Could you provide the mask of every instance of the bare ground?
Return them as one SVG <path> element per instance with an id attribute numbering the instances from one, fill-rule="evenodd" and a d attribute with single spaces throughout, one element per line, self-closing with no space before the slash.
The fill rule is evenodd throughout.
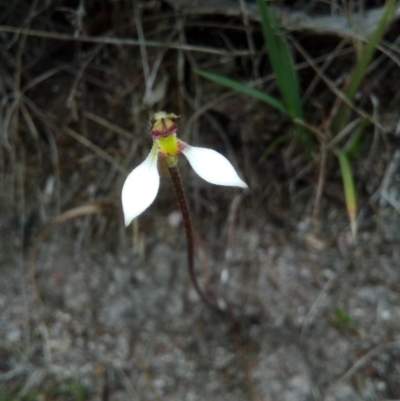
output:
<path id="1" fill-rule="evenodd" d="M 185 264 L 185 250 L 179 227 L 166 230 L 169 239 L 167 243 L 155 233 L 147 240 L 153 243 L 142 260 L 130 250 L 115 254 L 106 249 L 101 240 L 77 252 L 76 245 L 61 232 L 42 246 L 38 262 L 38 287 L 44 305 L 38 305 L 33 298 L 26 259 L 21 253 L 15 230 L 8 231 L 8 241 L 2 243 L 1 318 L 1 381 L 6 394 L 12 387 L 21 396 L 34 390 L 45 393 L 60 388 L 74 400 L 78 393 L 71 383 L 79 383 L 86 391 L 83 399 L 137 400 L 202 400 L 237 400 L 250 399 L 273 400 L 342 400 L 395 399 L 399 396 L 400 358 L 399 322 L 400 318 L 399 265 L 400 218 L 389 210 L 371 218 L 371 228 L 361 233 L 357 241 L 352 240 L 348 230 L 341 230 L 336 242 L 324 237 L 316 238 L 304 223 L 290 233 L 263 219 L 257 228 L 247 229 L 241 224 L 236 233 L 235 251 L 227 292 L 235 311 L 236 321 L 215 314 L 201 303 L 188 280 Z M 206 244 L 215 250 L 212 239 L 211 232 Z M 211 265 L 218 273 L 218 261 L 211 261 Z M 160 225 L 166 224 L 162 216 L 157 216 Z"/>

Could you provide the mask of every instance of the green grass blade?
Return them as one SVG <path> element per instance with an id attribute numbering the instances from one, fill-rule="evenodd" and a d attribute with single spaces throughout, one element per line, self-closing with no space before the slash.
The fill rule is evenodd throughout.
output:
<path id="1" fill-rule="evenodd" d="M 290 138 L 291 137 L 287 134 L 285 134 L 278 137 L 274 140 L 271 143 L 265 150 L 260 158 L 258 162 L 261 163 L 265 162 L 269 156 L 277 147 L 279 145 L 284 142 L 289 140 Z"/>
<path id="2" fill-rule="evenodd" d="M 357 155 L 361 150 L 366 142 L 362 141 L 362 136 L 367 125 L 369 121 L 365 119 L 359 122 L 357 129 L 351 137 L 350 139 L 343 149 L 349 159 L 351 159 Z"/>
<path id="3" fill-rule="evenodd" d="M 354 180 L 352 171 L 350 163 L 346 153 L 339 149 L 336 149 L 335 152 L 338 158 L 344 187 L 345 199 L 348 215 L 349 217 L 351 230 L 354 237 L 356 236 L 357 229 L 356 220 L 357 209 L 356 192 Z"/>
<path id="4" fill-rule="evenodd" d="M 277 18 L 272 14 L 271 10 L 267 5 L 264 0 L 257 0 L 258 8 L 260 12 L 261 24 L 264 39 L 268 49 L 268 54 L 274 74 L 276 78 L 282 98 L 290 117 L 294 120 L 297 119 L 303 120 L 303 110 L 301 100 L 299 85 L 288 44 L 279 27 Z M 310 153 L 312 142 L 310 134 L 303 125 L 296 124 L 296 129 L 300 139 Z"/>
<path id="5" fill-rule="evenodd" d="M 209 80 L 221 85 L 225 86 L 238 92 L 244 93 L 264 102 L 277 109 L 288 116 L 288 112 L 284 105 L 278 100 L 262 91 L 251 87 L 247 85 L 223 76 L 209 72 L 199 69 L 194 69 L 195 73 Z"/>
<path id="6" fill-rule="evenodd" d="M 376 47 L 380 40 L 392 17 L 396 7 L 398 0 L 388 0 L 382 12 L 382 14 L 374 31 L 370 37 L 360 58 L 356 65 L 354 70 L 349 80 L 344 93 L 349 100 L 353 100 L 354 97 L 365 74 L 367 68 L 371 60 Z M 335 117 L 332 127 L 332 131 L 333 135 L 337 135 L 344 126 L 348 114 L 350 109 L 346 103 L 342 102 Z"/>
<path id="7" fill-rule="evenodd" d="M 268 54 L 278 85 L 280 91 L 285 104 L 289 112 L 290 117 L 295 118 L 303 118 L 300 100 L 300 93 L 297 79 L 291 57 L 290 52 L 285 39 L 277 23 L 276 18 L 273 17 L 264 0 L 257 1 L 260 12 L 262 32 L 268 49 Z"/>

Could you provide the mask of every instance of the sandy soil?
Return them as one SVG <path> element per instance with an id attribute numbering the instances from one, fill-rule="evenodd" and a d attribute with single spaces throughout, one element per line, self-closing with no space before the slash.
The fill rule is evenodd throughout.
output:
<path id="1" fill-rule="evenodd" d="M 8 241 L 2 242 L 0 291 L 1 321 L 0 329 L 1 349 L 0 379 L 5 393 L 12 388 L 22 397 L 35 391 L 51 392 L 64 391 L 62 399 L 78 399 L 81 390 L 83 399 L 98 400 L 245 400 L 344 400 L 395 399 L 399 397 L 400 357 L 399 323 L 400 319 L 399 264 L 400 218 L 391 210 L 370 218 L 369 225 L 374 229 L 362 230 L 357 241 L 353 240 L 347 229 L 340 231 L 336 240 L 326 235 L 316 236 L 304 221 L 290 232 L 263 219 L 258 228 L 246 229 L 242 222 L 238 223 L 233 257 L 226 294 L 235 311 L 236 321 L 217 315 L 202 304 L 188 279 L 182 226 L 172 227 L 159 215 L 161 237 L 154 233 L 146 239 L 146 251 L 142 260 L 131 248 L 117 252 L 110 251 L 101 239 L 78 251 L 76 243 L 65 237 L 62 227 L 57 229 L 41 247 L 36 267 L 37 286 L 43 305 L 35 301 L 27 271 L 28 259 L 21 251 L 16 229 L 2 227 L 3 233 L 8 232 Z M 205 252 L 218 255 L 221 241 L 210 240 L 217 230 L 209 230 L 205 240 Z M 208 262 L 217 277 L 222 262 L 208 258 Z"/>

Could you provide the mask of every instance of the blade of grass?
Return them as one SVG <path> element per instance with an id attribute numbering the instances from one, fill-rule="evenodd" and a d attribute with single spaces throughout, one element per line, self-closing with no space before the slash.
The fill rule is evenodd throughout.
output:
<path id="1" fill-rule="evenodd" d="M 367 126 L 368 120 L 364 119 L 359 123 L 359 124 L 356 131 L 354 133 L 349 140 L 343 149 L 349 159 L 351 159 L 357 155 L 360 151 L 365 143 L 362 140 L 362 135 L 366 126 Z"/>
<path id="2" fill-rule="evenodd" d="M 354 180 L 352 171 L 348 156 L 341 149 L 336 149 L 335 152 L 338 158 L 343 182 L 345 196 L 345 200 L 350 223 L 351 230 L 354 238 L 356 236 L 357 228 L 356 220 L 357 208 L 356 193 Z"/>
<path id="3" fill-rule="evenodd" d="M 194 71 L 197 74 L 211 81 L 221 85 L 225 86 L 238 92 L 244 93 L 264 102 L 277 109 L 283 113 L 287 115 L 289 114 L 286 108 L 280 101 L 264 92 L 239 82 L 226 77 L 199 69 L 195 68 Z"/>
<path id="4" fill-rule="evenodd" d="M 290 117 L 295 118 L 295 117 L 302 118 L 302 111 L 300 101 L 298 81 L 293 66 L 289 50 L 282 33 L 279 29 L 276 19 L 271 16 L 271 12 L 267 7 L 264 0 L 257 0 L 261 18 L 261 25 L 264 39 L 268 49 L 268 55 L 282 96 L 289 113 Z"/>
<path id="5" fill-rule="evenodd" d="M 265 150 L 260 158 L 258 162 L 261 163 L 265 162 L 271 153 L 276 149 L 278 145 L 290 139 L 290 136 L 286 134 L 280 136 L 271 142 L 271 143 Z"/>
<path id="6" fill-rule="evenodd" d="M 352 101 L 365 74 L 367 68 L 372 58 L 374 52 L 382 36 L 390 21 L 390 18 L 394 11 L 398 0 L 388 0 L 384 8 L 376 28 L 369 39 L 361 56 L 348 82 L 344 93 L 348 100 Z M 347 209 L 350 221 L 351 230 L 354 237 L 356 236 L 357 227 L 356 224 L 356 216 L 357 210 L 355 185 L 349 159 L 360 149 L 361 143 L 361 136 L 366 123 L 363 121 L 344 151 L 336 149 L 336 154 L 339 161 L 344 188 Z M 350 108 L 347 103 L 341 102 L 332 125 L 332 133 L 335 137 L 344 127 Z"/>
<path id="7" fill-rule="evenodd" d="M 365 74 L 367 68 L 372 58 L 374 52 L 379 42 L 393 15 L 398 0 L 388 0 L 385 5 L 382 14 L 374 31 L 368 40 L 364 50 L 359 60 L 356 65 L 352 74 L 348 82 L 344 93 L 350 101 L 353 99 Z M 339 107 L 332 125 L 332 132 L 334 136 L 343 128 L 350 109 L 346 103 L 342 102 Z"/>
<path id="8" fill-rule="evenodd" d="M 262 32 L 268 49 L 268 53 L 272 68 L 277 81 L 280 92 L 290 117 L 294 120 L 297 119 L 303 120 L 303 110 L 301 101 L 300 90 L 296 72 L 293 63 L 289 47 L 285 38 L 279 27 L 277 18 L 272 14 L 271 10 L 267 5 L 264 0 L 257 0 L 258 8 L 260 12 Z M 310 152 L 312 143 L 310 134 L 303 125 L 296 124 L 296 129 L 300 139 L 308 152 Z"/>

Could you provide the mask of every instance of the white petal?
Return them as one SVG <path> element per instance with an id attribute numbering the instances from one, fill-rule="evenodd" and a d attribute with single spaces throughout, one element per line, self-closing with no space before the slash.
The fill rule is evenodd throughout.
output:
<path id="1" fill-rule="evenodd" d="M 159 187 L 160 180 L 157 165 L 157 152 L 154 146 L 150 153 L 146 159 L 128 175 L 122 189 L 122 203 L 125 223 L 125 227 L 129 225 L 133 219 L 139 215 L 151 205 L 157 194 Z"/>
<path id="2" fill-rule="evenodd" d="M 194 170 L 201 178 L 213 184 L 228 186 L 236 186 L 244 188 L 248 188 L 247 184 L 239 178 L 239 177 L 231 163 L 221 154 L 213 150 L 205 148 L 195 147 L 185 144 L 185 147 L 182 152 L 186 157 Z"/>

